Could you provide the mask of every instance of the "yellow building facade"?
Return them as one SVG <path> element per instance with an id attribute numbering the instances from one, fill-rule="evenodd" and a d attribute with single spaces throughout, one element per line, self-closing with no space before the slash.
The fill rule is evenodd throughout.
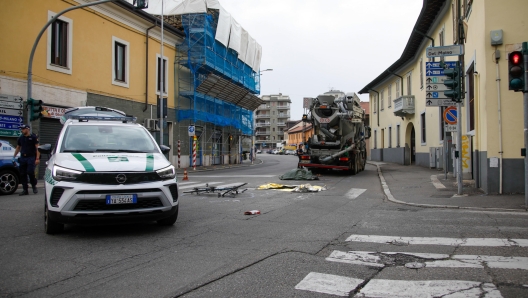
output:
<path id="1" fill-rule="evenodd" d="M 165 72 L 161 71 L 161 31 L 159 19 L 134 7 L 127 2 L 121 0 L 68 11 L 62 15 L 44 31 L 35 49 L 32 65 L 31 98 L 43 101 L 44 117 L 31 123 L 33 132 L 39 135 L 42 143 L 54 143 L 61 127 L 58 119 L 66 108 L 82 106 L 104 106 L 126 111 L 137 117 L 140 124 L 144 119 L 157 118 L 157 99 L 160 94 L 158 76 L 164 78 L 164 94 L 169 109 L 174 109 L 176 97 L 175 74 L 176 45 L 182 43 L 184 32 L 165 24 L 163 35 L 163 58 Z M 93 2 L 82 0 L 27 0 L 23 1 L 7 1 L 0 12 L 2 44 L 0 48 L 0 94 L 19 97 L 26 101 L 28 94 L 28 69 L 31 51 L 39 33 L 47 22 L 63 10 Z M 169 130 L 163 142 L 175 149 Z M 29 123 L 28 115 L 23 110 L 23 123 Z M 8 132 L 2 137 L 16 143 L 16 138 L 7 136 Z M 174 113 L 168 113 L 168 121 L 174 121 Z"/>
<path id="2" fill-rule="evenodd" d="M 450 173 L 457 169 L 456 162 L 462 162 L 463 179 L 474 180 L 475 185 L 488 193 L 520 193 L 524 192 L 524 169 L 524 159 L 521 155 L 521 150 L 524 146 L 523 127 L 523 93 L 508 90 L 508 53 L 520 49 L 522 42 L 528 41 L 528 23 L 522 21 L 528 8 L 528 2 L 521 0 L 496 1 L 492 0 L 473 1 L 469 0 L 426 0 L 405 49 L 401 57 L 358 93 L 370 93 L 372 137 L 370 141 L 372 160 L 376 160 L 438 168 Z M 427 57 L 427 48 L 432 46 L 436 46 L 462 45 L 464 53 L 460 59 L 463 63 L 464 96 L 461 112 L 457 117 L 463 129 L 459 132 L 450 132 L 443 120 L 446 106 L 436 106 L 437 100 L 429 101 L 427 94 L 435 85 L 430 82 L 433 75 L 427 75 L 435 67 L 440 67 L 441 57 Z M 461 39 L 456 29 L 459 18 L 465 37 Z M 459 61 L 459 56 L 443 56 L 445 62 Z M 462 144 L 457 144 L 457 133 L 461 134 Z M 457 150 L 460 158 L 454 157 Z"/>

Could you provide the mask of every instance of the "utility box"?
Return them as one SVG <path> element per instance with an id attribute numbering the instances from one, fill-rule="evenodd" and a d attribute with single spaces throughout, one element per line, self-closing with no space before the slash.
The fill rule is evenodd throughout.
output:
<path id="1" fill-rule="evenodd" d="M 430 161 L 430 168 L 435 168 L 436 166 L 436 148 L 432 147 L 428 148 L 430 149 L 429 159 Z"/>
<path id="2" fill-rule="evenodd" d="M 444 167 L 444 160 L 443 147 L 437 147 L 436 150 L 436 168 L 439 169 L 443 169 Z"/>

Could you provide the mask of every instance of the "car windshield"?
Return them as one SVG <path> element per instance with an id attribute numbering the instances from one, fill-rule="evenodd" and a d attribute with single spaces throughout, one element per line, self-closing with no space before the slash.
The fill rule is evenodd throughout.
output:
<path id="1" fill-rule="evenodd" d="M 159 153 L 157 146 L 152 140 L 146 130 L 138 126 L 124 126 L 85 124 L 87 125 L 70 125 L 67 130 L 64 136 L 61 147 L 60 152 L 121 152 L 154 153 Z"/>

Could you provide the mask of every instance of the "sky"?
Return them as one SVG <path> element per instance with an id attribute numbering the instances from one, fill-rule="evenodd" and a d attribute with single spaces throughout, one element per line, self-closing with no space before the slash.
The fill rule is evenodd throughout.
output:
<path id="1" fill-rule="evenodd" d="M 423 5 L 423 0 L 219 0 L 222 7 L 232 15 L 235 19 L 262 47 L 262 61 L 259 69 L 274 69 L 262 73 L 260 95 L 281 94 L 290 96 L 292 103 L 289 120 L 300 120 L 304 111 L 302 104 L 304 97 L 313 97 L 333 89 L 349 92 L 358 92 L 396 61 L 403 52 Z M 368 94 L 358 95 L 362 101 L 368 101 Z M 150 0 L 149 6 L 154 6 L 162 0 Z M 170 5 L 174 0 L 165 0 L 164 5 Z"/>

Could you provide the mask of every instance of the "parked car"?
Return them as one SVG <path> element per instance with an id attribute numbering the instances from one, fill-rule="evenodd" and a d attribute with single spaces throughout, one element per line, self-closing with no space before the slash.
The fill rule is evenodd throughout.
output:
<path id="1" fill-rule="evenodd" d="M 273 149 L 270 149 L 266 151 L 266 153 L 271 154 L 273 154 L 273 151 L 272 153 Z"/>
<path id="2" fill-rule="evenodd" d="M 17 190 L 20 179 L 18 164 L 15 162 L 13 162 L 13 155 L 15 148 L 8 142 L 4 140 L 0 140 L 0 195 L 8 195 L 12 194 Z"/>
<path id="3" fill-rule="evenodd" d="M 293 150 L 286 150 L 285 153 L 285 155 L 294 155 L 297 153 Z"/>
<path id="4" fill-rule="evenodd" d="M 279 154 L 279 150 L 277 149 L 273 149 L 271 153 L 274 154 Z"/>
<path id="5" fill-rule="evenodd" d="M 263 152 L 259 149 L 257 149 L 256 152 L 258 154 Z"/>

